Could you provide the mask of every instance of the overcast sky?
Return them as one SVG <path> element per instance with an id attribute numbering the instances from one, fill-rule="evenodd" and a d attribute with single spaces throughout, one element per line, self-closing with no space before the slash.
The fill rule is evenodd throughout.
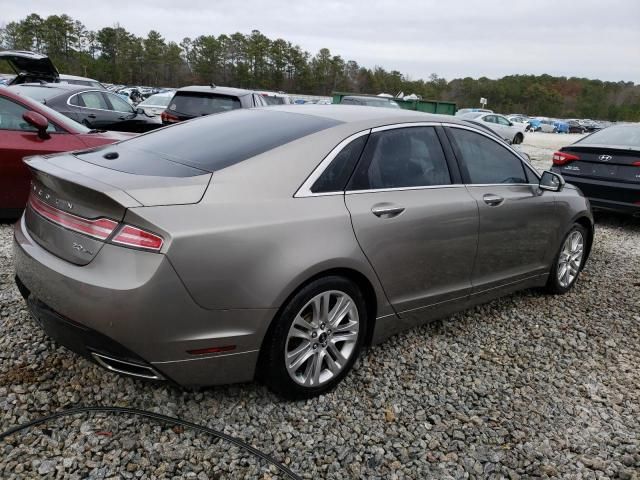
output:
<path id="1" fill-rule="evenodd" d="M 358 0 L 295 1 L 221 0 L 115 0 L 83 2 L 76 0 L 41 0 L 15 1 L 3 0 L 0 22 L 19 20 L 32 12 L 43 16 L 66 13 L 94 30 L 117 23 L 137 35 L 144 36 L 151 29 L 157 30 L 168 40 L 178 41 L 187 36 L 193 38 L 203 34 L 244 33 L 257 29 L 272 39 L 283 38 L 314 54 L 323 46 L 347 60 L 352 59 L 369 68 L 378 65 L 388 70 L 399 70 L 413 79 L 426 78 L 433 72 L 448 79 L 467 76 L 495 78 L 510 74 L 543 74 L 640 82 L 640 0 L 634 0 Z"/>

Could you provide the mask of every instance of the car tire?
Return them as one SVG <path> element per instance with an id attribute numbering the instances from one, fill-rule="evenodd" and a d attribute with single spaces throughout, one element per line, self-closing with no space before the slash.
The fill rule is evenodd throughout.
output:
<path id="1" fill-rule="evenodd" d="M 521 144 L 523 141 L 524 137 L 521 133 L 517 133 L 519 134 L 516 134 L 513 140 L 513 144 Z"/>
<path id="2" fill-rule="evenodd" d="M 546 288 L 547 292 L 553 294 L 565 294 L 574 286 L 584 265 L 587 244 L 588 238 L 586 229 L 582 225 L 575 223 L 563 238 L 561 245 L 554 259 L 547 283 Z"/>
<path id="3" fill-rule="evenodd" d="M 348 279 L 338 276 L 328 276 L 313 281 L 301 289 L 289 299 L 274 322 L 263 344 L 256 376 L 273 391 L 287 399 L 296 400 L 314 397 L 330 391 L 348 374 L 360 353 L 366 332 L 367 322 L 367 311 L 364 298 L 359 288 Z"/>

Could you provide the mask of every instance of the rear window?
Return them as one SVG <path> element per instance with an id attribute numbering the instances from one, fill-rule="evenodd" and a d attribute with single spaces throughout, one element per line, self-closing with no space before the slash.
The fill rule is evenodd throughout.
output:
<path id="1" fill-rule="evenodd" d="M 15 87 L 11 87 L 15 92 L 29 97 L 41 103 L 46 103 L 47 100 L 55 97 L 59 95 L 65 91 L 58 88 L 53 87 L 35 86 L 17 86 Z"/>
<path id="2" fill-rule="evenodd" d="M 130 139 L 121 144 L 123 148 L 150 152 L 188 166 L 211 172 L 233 165 L 282 145 L 341 123 L 333 119 L 302 114 L 266 110 L 243 109 L 229 113 L 209 116 L 199 119 L 182 123 Z M 148 163 L 149 174 L 153 174 L 153 166 L 145 160 L 139 160 Z M 125 165 L 122 171 L 128 171 Z M 138 161 L 133 157 L 132 162 Z"/>
<path id="3" fill-rule="evenodd" d="M 233 96 L 195 92 L 177 92 L 170 103 L 169 109 L 180 115 L 189 116 L 200 116 L 224 112 L 241 108 L 241 103 L 238 97 Z"/>
<path id="4" fill-rule="evenodd" d="M 285 101 L 283 97 L 272 96 L 268 96 L 264 95 L 262 97 L 266 102 L 269 105 L 281 105 L 285 104 Z"/>
<path id="5" fill-rule="evenodd" d="M 622 125 L 620 126 L 613 126 L 594 133 L 577 142 L 579 145 L 603 145 L 622 146 L 640 148 L 640 125 Z"/>

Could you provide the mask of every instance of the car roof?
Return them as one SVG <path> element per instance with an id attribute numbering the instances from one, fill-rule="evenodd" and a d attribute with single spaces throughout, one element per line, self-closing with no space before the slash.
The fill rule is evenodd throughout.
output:
<path id="1" fill-rule="evenodd" d="M 209 93 L 240 97 L 253 93 L 253 91 L 244 89 L 229 87 L 218 86 L 202 85 L 194 85 L 180 88 L 175 92 L 188 92 Z"/>
<path id="2" fill-rule="evenodd" d="M 363 106 L 336 104 L 324 105 L 306 104 L 304 105 L 281 105 L 255 108 L 258 110 L 279 111 L 319 117 L 336 120 L 342 123 L 369 123 L 371 127 L 388 124 L 419 122 L 454 123 L 461 125 L 467 124 L 450 115 L 433 114 L 403 109 L 392 109 Z"/>
<path id="3" fill-rule="evenodd" d="M 69 80 L 79 80 L 97 82 L 99 81 L 91 78 L 80 76 L 71 75 L 65 74 L 60 74 L 59 78 L 62 80 L 68 79 Z"/>
<path id="4" fill-rule="evenodd" d="M 13 89 L 22 88 L 28 88 L 32 87 L 47 88 L 56 89 L 64 91 L 75 91 L 96 90 L 96 87 L 81 85 L 62 83 L 24 83 L 17 85 L 13 85 L 8 88 L 15 88 Z"/>

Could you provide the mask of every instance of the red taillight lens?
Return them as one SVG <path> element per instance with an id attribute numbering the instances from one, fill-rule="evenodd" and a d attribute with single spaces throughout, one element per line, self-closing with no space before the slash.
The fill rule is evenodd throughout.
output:
<path id="1" fill-rule="evenodd" d="M 640 161 L 638 161 L 631 164 L 634 166 L 639 166 L 640 168 Z"/>
<path id="2" fill-rule="evenodd" d="M 180 118 L 165 111 L 161 113 L 161 120 L 164 122 L 178 122 Z"/>
<path id="3" fill-rule="evenodd" d="M 159 251 L 163 244 L 163 239 L 159 236 L 147 231 L 128 225 L 124 225 L 118 232 L 112 240 L 113 243 L 131 247 L 154 251 Z"/>
<path id="4" fill-rule="evenodd" d="M 77 216 L 58 209 L 44 202 L 37 198 L 32 194 L 29 198 L 29 206 L 40 215 L 50 221 L 67 229 L 90 236 L 97 239 L 105 240 L 110 236 L 117 226 L 118 222 L 105 218 L 101 218 L 92 220 L 83 218 Z"/>
<path id="5" fill-rule="evenodd" d="M 580 160 L 580 157 L 575 155 L 570 154 L 563 152 L 555 152 L 552 159 L 554 165 L 563 165 L 573 161 Z"/>

